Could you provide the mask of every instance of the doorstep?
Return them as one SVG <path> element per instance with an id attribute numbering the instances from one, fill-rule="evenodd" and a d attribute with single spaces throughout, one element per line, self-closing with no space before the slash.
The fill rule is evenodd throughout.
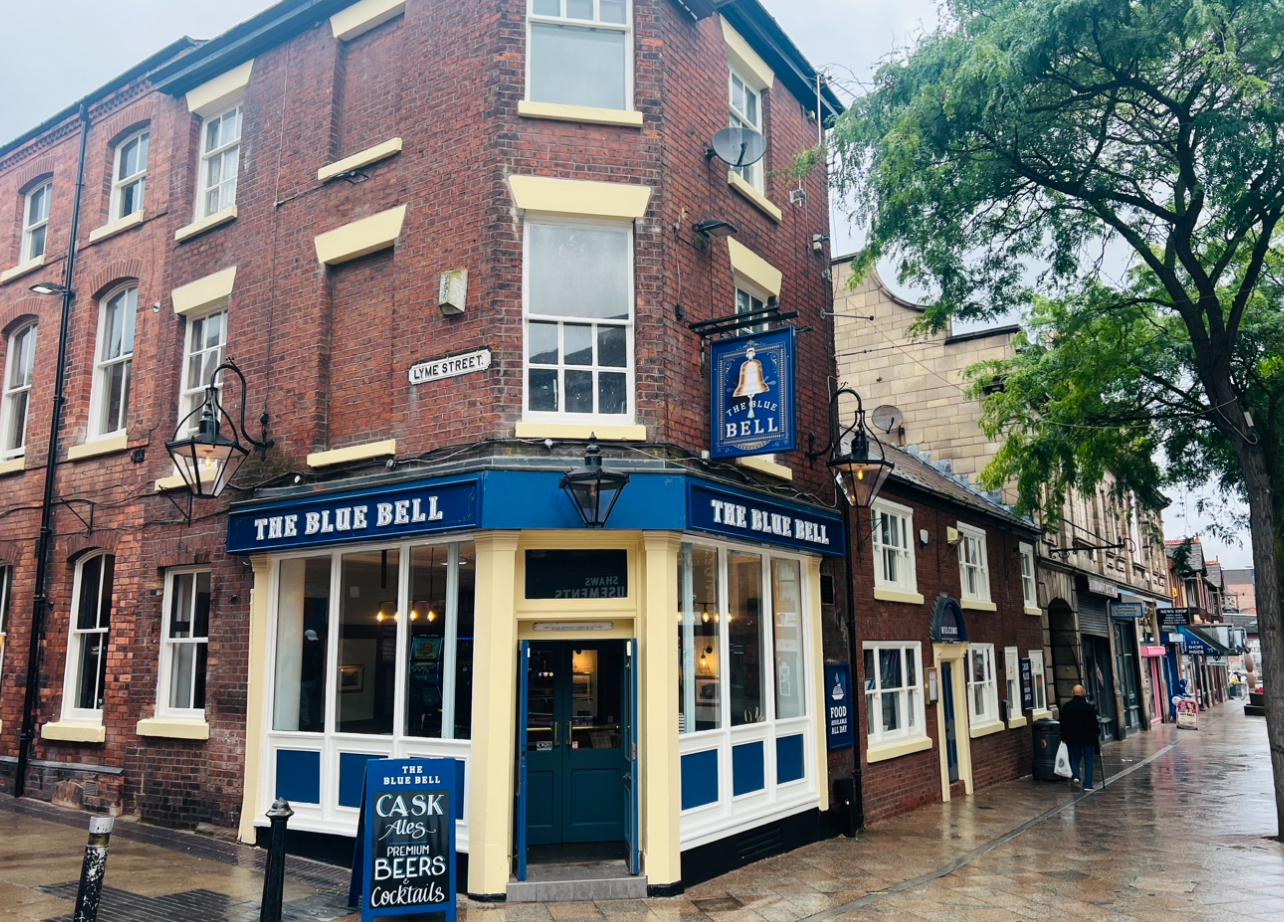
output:
<path id="1" fill-rule="evenodd" d="M 647 877 L 640 875 L 631 875 L 624 860 L 558 864 L 528 864 L 527 880 L 521 881 L 511 878 L 507 887 L 507 902 L 574 902 L 631 899 L 645 899 L 647 895 Z"/>

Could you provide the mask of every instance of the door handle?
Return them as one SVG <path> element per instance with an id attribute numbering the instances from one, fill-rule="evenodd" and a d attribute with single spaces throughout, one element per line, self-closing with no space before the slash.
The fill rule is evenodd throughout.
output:
<path id="1" fill-rule="evenodd" d="M 553 729 L 553 746 L 557 748 L 560 744 L 559 736 L 560 722 L 554 721 L 552 729 Z"/>

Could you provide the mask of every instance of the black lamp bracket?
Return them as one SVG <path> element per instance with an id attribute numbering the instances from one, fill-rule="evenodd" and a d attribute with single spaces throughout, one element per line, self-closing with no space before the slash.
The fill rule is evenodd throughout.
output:
<path id="1" fill-rule="evenodd" d="M 81 498 L 71 498 L 59 497 L 57 503 L 68 509 L 86 528 L 86 537 L 93 534 L 96 503 L 92 500 Z M 76 510 L 76 505 L 83 505 L 88 506 L 88 520 Z"/>
<path id="2" fill-rule="evenodd" d="M 732 315 L 711 320 L 691 323 L 687 324 L 688 328 L 703 339 L 707 339 L 719 335 L 766 323 L 770 324 L 779 323 L 797 318 L 799 312 L 782 312 L 777 302 L 760 310 Z"/>
<path id="3" fill-rule="evenodd" d="M 180 421 L 179 430 L 193 417 L 200 413 L 208 412 L 217 419 L 219 413 L 231 423 L 237 442 L 242 436 L 260 455 L 261 460 L 266 460 L 268 450 L 275 446 L 275 442 L 268 437 L 269 414 L 263 412 L 259 419 L 261 439 L 256 439 L 249 434 L 246 424 L 247 388 L 246 379 L 234 360 L 228 358 L 212 371 L 206 389 L 206 399 Z M 219 395 L 218 376 L 222 371 L 231 371 L 239 379 L 241 386 L 240 428 L 239 433 L 223 406 Z"/>
<path id="4" fill-rule="evenodd" d="M 805 454 L 810 466 L 814 467 L 814 461 L 828 454 L 838 445 L 841 445 L 843 438 L 849 434 L 855 435 L 862 432 L 882 448 L 882 444 L 865 425 L 865 413 L 860 395 L 852 388 L 844 386 L 835 391 L 830 400 L 830 438 L 828 444 L 820 450 L 808 450 Z M 839 410 L 840 397 L 845 394 L 855 399 L 857 407 L 853 423 L 844 428 L 840 425 Z M 815 434 L 809 434 L 809 448 L 814 449 Z"/>
<path id="5" fill-rule="evenodd" d="M 181 491 L 186 497 L 187 501 L 186 508 L 175 499 L 173 494 L 175 491 L 166 490 L 163 495 L 170 501 L 183 517 L 184 524 L 190 527 L 192 523 L 192 517 L 194 494 L 189 490 L 185 489 Z"/>

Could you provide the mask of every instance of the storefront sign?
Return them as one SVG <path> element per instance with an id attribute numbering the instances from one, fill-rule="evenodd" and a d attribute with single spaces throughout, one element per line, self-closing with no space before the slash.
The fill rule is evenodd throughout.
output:
<path id="1" fill-rule="evenodd" d="M 828 715 L 827 724 L 828 728 L 827 737 L 829 750 L 843 748 L 853 745 L 855 715 L 851 705 L 851 673 L 849 664 L 825 665 L 825 701 Z"/>
<path id="2" fill-rule="evenodd" d="M 1117 586 L 1104 580 L 1094 577 L 1087 577 L 1087 590 L 1092 593 L 1105 596 L 1112 598 L 1117 598 L 1119 594 L 1119 590 Z"/>
<path id="3" fill-rule="evenodd" d="M 956 643 L 967 642 L 967 631 L 963 612 L 957 600 L 941 594 L 937 599 L 933 607 L 930 634 L 932 641 L 940 643 Z"/>
<path id="4" fill-rule="evenodd" d="M 712 421 L 711 457 L 722 458 L 791 451 L 796 447 L 794 400 L 794 356 L 795 332 L 793 327 L 784 327 L 764 333 L 714 341 L 711 345 Z"/>
<path id="5" fill-rule="evenodd" d="M 1179 633 L 1187 655 L 1215 657 L 1221 655 L 1221 651 L 1215 648 L 1189 630 L 1181 629 Z"/>
<path id="6" fill-rule="evenodd" d="M 441 380 L 488 369 L 491 365 L 492 353 L 488 347 L 471 353 L 420 362 L 410 367 L 408 374 L 410 384 L 415 385 Z"/>
<path id="7" fill-rule="evenodd" d="M 1019 660 L 1021 691 L 1021 705 L 1022 711 L 1032 711 L 1034 707 L 1034 684 L 1032 664 L 1031 659 L 1027 657 Z"/>
<path id="8" fill-rule="evenodd" d="M 844 538 L 841 518 L 837 515 L 764 499 L 752 494 L 724 489 L 715 489 L 688 480 L 688 527 L 727 536 L 831 554 L 843 554 Z"/>
<path id="9" fill-rule="evenodd" d="M 362 922 L 411 914 L 444 913 L 445 922 L 456 921 L 456 763 L 454 759 L 375 760 L 367 763 L 366 794 L 363 807 L 364 847 L 362 870 Z"/>
<path id="10" fill-rule="evenodd" d="M 1181 627 L 1191 624 L 1189 608 L 1176 608 L 1170 607 L 1157 609 L 1160 630 L 1166 632 L 1175 632 Z"/>
<path id="11" fill-rule="evenodd" d="M 248 554 L 346 542 L 388 540 L 477 526 L 479 484 L 475 478 L 447 483 L 392 487 L 366 493 L 297 500 L 235 511 L 230 514 L 227 547 L 230 554 Z"/>
<path id="12" fill-rule="evenodd" d="M 623 599 L 628 597 L 628 551 L 623 549 L 601 549 L 597 550 L 527 550 L 525 558 L 525 598 L 532 599 L 582 600 L 587 599 Z"/>
<path id="13" fill-rule="evenodd" d="M 1140 602 L 1120 602 L 1116 601 L 1109 603 L 1109 613 L 1112 618 L 1122 620 L 1142 620 L 1145 616 L 1144 604 Z"/>

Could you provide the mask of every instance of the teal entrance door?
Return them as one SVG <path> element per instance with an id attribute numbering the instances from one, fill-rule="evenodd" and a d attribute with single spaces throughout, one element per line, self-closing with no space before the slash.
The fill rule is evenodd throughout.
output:
<path id="1" fill-rule="evenodd" d="M 630 671 L 625 669 L 625 641 L 531 643 L 527 669 L 526 812 L 527 845 L 543 845 L 625 840 L 632 820 L 630 757 Z"/>

